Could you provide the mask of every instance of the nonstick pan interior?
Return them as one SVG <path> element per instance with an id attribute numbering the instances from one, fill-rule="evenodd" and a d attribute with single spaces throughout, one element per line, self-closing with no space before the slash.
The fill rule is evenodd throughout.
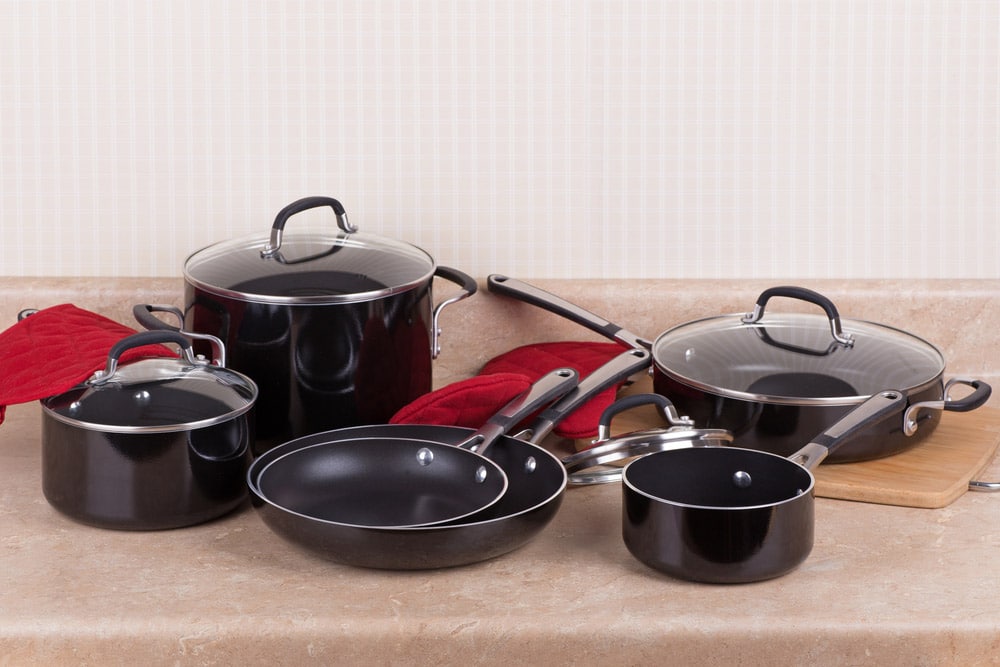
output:
<path id="1" fill-rule="evenodd" d="M 496 464 L 467 450 L 433 441 L 388 437 L 384 438 L 361 438 L 339 442 L 325 442 L 292 451 L 274 460 L 259 475 L 259 490 L 271 501 L 287 509 L 319 520 L 359 526 L 402 526 L 421 525 L 454 520 L 481 510 L 497 502 L 507 489 L 507 478 Z"/>

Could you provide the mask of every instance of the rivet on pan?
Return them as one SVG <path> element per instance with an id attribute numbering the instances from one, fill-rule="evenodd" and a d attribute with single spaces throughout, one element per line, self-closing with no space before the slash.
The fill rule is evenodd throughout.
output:
<path id="1" fill-rule="evenodd" d="M 526 460 L 524 466 L 524 471 L 529 474 L 535 472 L 537 465 L 537 461 L 533 456 L 529 456 Z"/>
<path id="2" fill-rule="evenodd" d="M 738 471 L 733 474 L 732 480 L 734 485 L 738 488 L 749 488 L 752 483 L 752 479 L 749 473 L 745 471 Z"/>
<path id="3" fill-rule="evenodd" d="M 433 453 L 430 449 L 426 448 L 421 448 L 417 453 L 417 459 L 420 465 L 426 466 L 432 463 L 434 457 Z"/>
<path id="4" fill-rule="evenodd" d="M 485 466 L 480 466 L 476 472 L 475 479 L 477 483 L 482 483 L 486 481 L 487 477 L 487 471 Z"/>
<path id="5" fill-rule="evenodd" d="M 148 390 L 140 390 L 134 394 L 134 398 L 137 403 L 142 404 L 148 404 L 152 398 Z"/>

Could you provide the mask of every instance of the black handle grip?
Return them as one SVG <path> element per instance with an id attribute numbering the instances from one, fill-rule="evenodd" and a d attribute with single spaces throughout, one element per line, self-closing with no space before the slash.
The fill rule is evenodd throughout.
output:
<path id="1" fill-rule="evenodd" d="M 498 274 L 491 274 L 487 280 L 488 291 L 510 297 L 540 308 L 581 325 L 608 339 L 636 348 L 650 349 L 651 343 L 618 325 L 546 291 L 519 280 Z"/>
<path id="2" fill-rule="evenodd" d="M 473 277 L 463 272 L 453 268 L 440 265 L 436 267 L 434 274 L 436 276 L 457 284 L 470 296 L 474 294 L 478 291 L 478 283 Z"/>
<path id="3" fill-rule="evenodd" d="M 829 319 L 840 319 L 838 310 L 831 300 L 823 295 L 810 289 L 796 286 L 776 286 L 763 291 L 755 302 L 761 316 L 768 302 L 773 297 L 786 297 L 808 302 L 818 306 L 823 309 Z"/>
<path id="4" fill-rule="evenodd" d="M 136 321 L 147 330 L 159 330 L 180 332 L 180 327 L 174 327 L 153 315 L 154 312 L 168 312 L 183 319 L 182 314 L 177 310 L 171 307 L 151 305 L 149 304 L 138 304 L 133 307 L 133 316 Z"/>
<path id="5" fill-rule="evenodd" d="M 282 208 L 277 215 L 272 225 L 272 229 L 283 230 L 289 218 L 298 213 L 315 208 L 330 206 L 339 220 L 346 215 L 346 211 L 342 204 L 337 200 L 333 198 L 325 196 L 310 196 L 295 201 Z"/>
<path id="6" fill-rule="evenodd" d="M 830 324 L 831 334 L 834 340 L 839 344 L 846 347 L 852 347 L 854 343 L 853 335 L 843 333 L 839 313 L 836 307 L 830 299 L 810 289 L 794 286 L 777 286 L 764 290 L 758 298 L 753 311 L 743 316 L 742 320 L 743 324 L 754 324 L 760 321 L 764 314 L 767 302 L 772 298 L 778 296 L 793 298 L 811 303 L 822 308 L 826 314 Z"/>
<path id="7" fill-rule="evenodd" d="M 637 394 L 619 399 L 607 407 L 602 413 L 599 419 L 599 427 L 606 429 L 610 426 L 612 419 L 620 413 L 630 409 L 644 405 L 651 404 L 658 406 L 661 412 L 665 411 L 673 406 L 672 402 L 663 395 L 651 393 L 646 393 L 642 394 Z"/>
<path id="8" fill-rule="evenodd" d="M 124 338 L 115 343 L 110 349 L 108 355 L 109 360 L 118 361 L 125 351 L 131 349 L 148 345 L 171 343 L 177 344 L 183 350 L 188 350 L 192 347 L 189 339 L 177 331 L 161 330 L 155 330 L 135 333 Z"/>
<path id="9" fill-rule="evenodd" d="M 944 403 L 944 410 L 955 412 L 965 412 L 973 410 L 980 407 L 985 404 L 990 397 L 992 392 L 991 385 L 981 380 L 952 380 L 972 387 L 974 391 L 968 395 L 959 399 L 951 399 L 947 397 Z"/>

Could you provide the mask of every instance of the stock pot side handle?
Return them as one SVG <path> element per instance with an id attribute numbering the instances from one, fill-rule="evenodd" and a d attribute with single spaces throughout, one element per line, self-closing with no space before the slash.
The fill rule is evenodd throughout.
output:
<path id="1" fill-rule="evenodd" d="M 431 351 L 432 359 L 436 359 L 441 350 L 440 340 L 441 330 L 439 321 L 441 313 L 444 308 L 475 294 L 478 290 L 478 284 L 474 278 L 463 272 L 447 266 L 437 266 L 433 275 L 454 283 L 462 287 L 460 292 L 444 300 L 433 309 L 431 331 Z"/>
<path id="2" fill-rule="evenodd" d="M 153 315 L 154 312 L 162 312 L 169 313 L 178 318 L 179 322 L 183 325 L 183 313 L 176 307 L 165 305 L 137 304 L 133 306 L 133 316 L 136 321 L 147 330 L 156 330 L 181 331 L 180 327 L 175 327 Z"/>
<path id="3" fill-rule="evenodd" d="M 192 332 L 183 329 L 184 321 L 184 313 L 178 308 L 170 305 L 136 304 L 133 308 L 133 316 L 140 325 L 151 331 L 171 331 L 181 333 L 187 338 L 193 340 L 206 340 L 213 346 L 214 363 L 220 367 L 226 367 L 226 348 L 224 342 L 218 337 L 210 334 Z M 153 315 L 154 312 L 169 313 L 178 319 L 179 326 L 175 327 Z"/>

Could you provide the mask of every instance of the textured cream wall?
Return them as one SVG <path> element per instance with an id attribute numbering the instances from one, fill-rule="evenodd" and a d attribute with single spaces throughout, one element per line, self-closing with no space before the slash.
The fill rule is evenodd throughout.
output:
<path id="1" fill-rule="evenodd" d="M 278 208 L 303 195 L 338 196 L 360 228 L 416 243 L 444 262 L 481 276 L 496 270 L 525 277 L 705 278 L 999 278 L 1000 3 L 879 0 L 633 2 L 426 0 L 420 2 L 173 0 L 163 2 L 0 0 L 0 275 L 179 275 L 184 256 L 203 245 L 244 233 L 265 234 Z M 295 225 L 330 224 L 323 216 L 309 216 Z"/>

